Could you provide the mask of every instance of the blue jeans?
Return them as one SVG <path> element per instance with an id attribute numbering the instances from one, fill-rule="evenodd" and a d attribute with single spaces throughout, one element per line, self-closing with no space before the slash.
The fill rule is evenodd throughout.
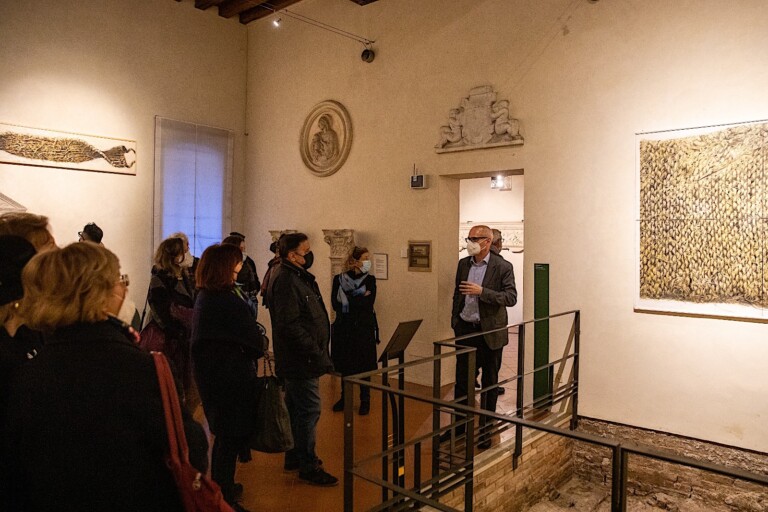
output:
<path id="1" fill-rule="evenodd" d="M 315 450 L 316 442 L 316 427 L 320 417 L 321 410 L 318 378 L 302 379 L 291 379 L 285 378 L 286 404 L 290 416 L 292 433 L 294 440 L 294 448 L 286 453 L 286 462 L 298 461 L 300 472 L 308 472 L 314 470 L 317 464 L 317 458 Z"/>

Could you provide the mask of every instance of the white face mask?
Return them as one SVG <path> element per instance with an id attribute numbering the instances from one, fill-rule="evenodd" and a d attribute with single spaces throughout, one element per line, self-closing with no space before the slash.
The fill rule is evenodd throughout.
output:
<path id="1" fill-rule="evenodd" d="M 184 257 L 180 264 L 181 267 L 189 268 L 193 265 L 194 259 L 194 258 L 190 251 L 187 251 L 184 255 Z"/>
<path id="2" fill-rule="evenodd" d="M 480 253 L 482 249 L 481 248 L 480 244 L 477 242 L 468 241 L 467 244 L 466 249 L 468 253 L 470 256 L 474 256 Z"/>
<path id="3" fill-rule="evenodd" d="M 361 261 L 361 265 L 360 269 L 362 273 L 368 273 L 370 270 L 372 265 L 370 260 L 366 260 L 362 262 Z"/>
<path id="4" fill-rule="evenodd" d="M 135 304 L 130 297 L 126 293 L 116 317 L 123 322 L 130 326 L 136 313 L 136 308 Z"/>

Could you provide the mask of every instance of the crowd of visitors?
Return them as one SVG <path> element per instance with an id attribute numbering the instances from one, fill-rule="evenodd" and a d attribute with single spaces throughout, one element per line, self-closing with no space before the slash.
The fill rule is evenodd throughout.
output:
<path id="1" fill-rule="evenodd" d="M 309 485 L 336 486 L 339 479 L 325 471 L 316 451 L 316 427 L 321 413 L 319 378 L 336 369 L 343 375 L 375 369 L 378 331 L 374 309 L 376 290 L 368 249 L 355 247 L 348 259 L 346 271 L 334 278 L 332 304 L 337 316 L 333 328 L 314 275 L 309 270 L 314 260 L 308 237 L 300 233 L 285 234 L 269 248 L 275 255 L 260 283 L 254 261 L 245 254 L 245 236 L 236 232 L 204 250 L 199 260 L 192 255 L 186 234 L 176 232 L 161 242 L 155 253 L 143 315 L 128 297 L 129 276 L 121 274 L 119 259 L 102 244 L 103 230 L 91 222 L 78 233 L 79 242 L 57 248 L 46 217 L 27 213 L 7 213 L 0 216 L 0 510 L 28 511 L 61 510 L 183 511 L 182 500 L 165 460 L 169 450 L 162 400 L 153 358 L 142 345 L 151 324 L 159 331 L 159 346 L 169 361 L 180 399 L 192 466 L 218 484 L 226 501 L 236 512 L 245 510 L 239 503 L 244 487 L 235 481 L 236 463 L 250 460 L 249 440 L 255 429 L 257 363 L 269 349 L 265 329 L 257 322 L 258 294 L 271 314 L 275 371 L 283 387 L 295 447 L 285 454 L 284 469 Z M 192 417 L 200 404 L 213 439 L 210 462 L 206 432 Z M 370 391 L 361 391 L 360 415 L 369 413 Z"/>

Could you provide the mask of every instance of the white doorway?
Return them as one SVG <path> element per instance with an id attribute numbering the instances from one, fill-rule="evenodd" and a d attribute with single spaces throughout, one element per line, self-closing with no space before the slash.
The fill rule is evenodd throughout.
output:
<path id="1" fill-rule="evenodd" d="M 508 309 L 509 324 L 516 324 L 523 321 L 523 273 L 524 255 L 523 251 L 524 187 L 524 177 L 521 173 L 504 177 L 504 186 L 501 190 L 491 188 L 491 177 L 461 179 L 459 199 L 459 233 L 458 237 L 461 241 L 459 257 L 466 257 L 463 240 L 472 224 L 484 224 L 501 229 L 504 240 L 501 255 L 513 265 L 517 292 L 517 305 Z"/>

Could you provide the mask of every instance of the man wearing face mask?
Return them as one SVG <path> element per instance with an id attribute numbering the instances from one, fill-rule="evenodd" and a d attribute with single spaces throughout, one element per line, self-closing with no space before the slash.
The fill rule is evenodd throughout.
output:
<path id="1" fill-rule="evenodd" d="M 189 240 L 186 234 L 182 232 L 177 232 L 169 235 L 169 238 L 181 238 L 184 244 L 184 259 L 180 262 L 180 266 L 187 269 L 188 273 L 194 282 L 195 273 L 199 259 L 191 253 Z"/>
<path id="2" fill-rule="evenodd" d="M 301 233 L 291 233 L 282 237 L 279 242 L 280 263 L 274 267 L 269 280 L 267 295 L 272 324 L 273 344 L 277 375 L 285 382 L 286 404 L 289 412 L 295 448 L 286 453 L 284 467 L 287 472 L 298 470 L 300 479 L 309 484 L 323 486 L 333 486 L 338 484 L 338 479 L 324 471 L 315 451 L 316 439 L 316 427 L 321 412 L 319 388 L 319 377 L 331 371 L 333 367 L 328 350 L 330 331 L 329 317 L 314 276 L 307 271 L 312 266 L 313 256 L 307 236 Z"/>
<path id="3" fill-rule="evenodd" d="M 452 314 L 452 327 L 457 337 L 499 329 L 501 330 L 461 340 L 457 344 L 476 348 L 476 366 L 482 369 L 482 388 L 497 384 L 503 348 L 508 342 L 508 334 L 504 328 L 508 321 L 506 308 L 516 305 L 517 297 L 513 268 L 511 264 L 491 250 L 493 234 L 489 226 L 479 225 L 472 227 L 466 240 L 468 256 L 459 261 L 455 281 Z M 458 355 L 455 376 L 455 397 L 464 397 L 460 402 L 467 404 L 468 355 Z M 495 412 L 498 393 L 494 391 L 482 393 L 481 404 L 484 409 Z M 486 420 L 480 418 L 481 432 L 478 447 L 485 450 L 491 446 L 491 437 L 485 432 Z M 441 442 L 450 438 L 450 431 L 441 436 Z M 463 434 L 463 429 L 459 426 L 457 434 Z"/>

